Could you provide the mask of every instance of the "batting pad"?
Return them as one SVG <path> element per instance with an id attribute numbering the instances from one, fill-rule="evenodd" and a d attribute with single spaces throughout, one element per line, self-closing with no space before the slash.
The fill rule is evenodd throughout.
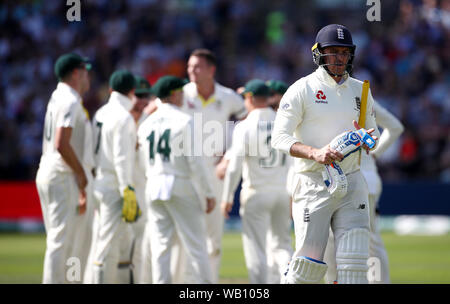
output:
<path id="1" fill-rule="evenodd" d="M 318 283 L 322 279 L 326 272 L 328 267 L 325 262 L 319 261 L 305 256 L 301 256 L 293 259 L 290 264 L 288 271 L 282 283 L 287 284 L 313 284 Z"/>
<path id="2" fill-rule="evenodd" d="M 369 255 L 369 243 L 370 237 L 368 229 L 359 228 L 355 228 L 348 231 L 341 237 L 337 246 L 336 254 L 337 274 L 337 282 L 340 284 L 368 284 L 367 275 L 368 267 L 367 262 Z"/>

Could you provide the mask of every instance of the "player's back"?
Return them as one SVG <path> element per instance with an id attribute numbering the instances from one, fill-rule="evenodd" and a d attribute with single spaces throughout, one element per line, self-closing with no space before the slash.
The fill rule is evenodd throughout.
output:
<path id="1" fill-rule="evenodd" d="M 130 113 L 117 100 L 117 94 L 112 94 L 108 102 L 99 109 L 96 113 L 93 120 L 94 136 L 95 143 L 94 150 L 97 172 L 100 178 L 106 175 L 116 176 L 116 172 L 117 164 L 125 161 L 134 163 L 135 160 L 120 160 L 127 155 L 126 150 L 134 150 L 136 147 L 127 147 L 128 143 L 123 142 L 124 133 L 131 136 L 135 135 L 136 129 L 134 121 Z M 118 182 L 115 177 L 115 182 Z"/>
<path id="2" fill-rule="evenodd" d="M 276 187 L 285 188 L 287 179 L 288 168 L 287 155 L 277 150 L 271 148 L 271 135 L 273 127 L 273 123 L 276 114 L 272 109 L 267 107 L 267 108 L 253 110 L 243 122 L 236 127 L 237 132 L 245 132 L 247 146 L 246 148 L 247 152 L 243 164 L 242 172 L 243 178 L 242 188 L 267 188 Z"/>
<path id="3" fill-rule="evenodd" d="M 83 110 L 81 103 L 81 98 L 75 90 L 64 83 L 59 82 L 48 103 L 44 124 L 43 139 L 42 154 L 40 166 L 48 170 L 50 169 L 57 172 L 70 172 L 71 170 L 58 151 L 55 144 L 57 129 L 63 127 L 72 128 L 70 143 L 78 159 L 83 159 L 85 141 L 85 131 L 88 121 L 87 115 Z"/>
<path id="4" fill-rule="evenodd" d="M 190 176 L 190 171 L 186 156 L 192 153 L 193 143 L 193 127 L 192 118 L 187 114 L 183 113 L 180 109 L 173 105 L 166 103 L 162 103 L 154 113 L 143 122 L 138 131 L 139 144 L 141 151 L 140 156 L 144 164 L 147 177 L 164 174 L 177 176 L 186 178 Z"/>

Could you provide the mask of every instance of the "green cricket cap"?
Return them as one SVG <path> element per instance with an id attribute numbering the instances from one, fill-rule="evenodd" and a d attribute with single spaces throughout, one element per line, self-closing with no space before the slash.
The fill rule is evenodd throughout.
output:
<path id="1" fill-rule="evenodd" d="M 54 72 L 58 79 L 60 80 L 66 76 L 72 71 L 77 68 L 86 68 L 87 70 L 91 70 L 92 66 L 88 58 L 79 55 L 75 53 L 68 53 L 60 56 L 55 63 L 54 68 Z"/>
<path id="2" fill-rule="evenodd" d="M 136 80 L 136 84 L 135 95 L 149 95 L 153 94 L 153 92 L 150 84 L 147 79 L 144 78 L 139 76 L 135 76 Z"/>
<path id="3" fill-rule="evenodd" d="M 164 76 L 158 79 L 158 80 L 154 85 L 152 88 L 153 92 L 156 96 L 160 98 L 164 98 L 170 95 L 172 91 L 182 88 L 183 86 L 189 82 L 188 80 L 173 76 L 167 75 L 169 76 Z"/>
<path id="4" fill-rule="evenodd" d="M 113 91 L 116 91 L 120 93 L 125 95 L 129 93 L 132 89 L 136 88 L 137 82 L 135 76 L 130 72 L 126 70 L 122 69 L 114 72 L 110 77 L 109 81 L 109 85 Z"/>
<path id="5" fill-rule="evenodd" d="M 248 81 L 245 86 L 245 89 L 242 94 L 245 95 L 248 93 L 252 93 L 253 96 L 263 96 L 265 97 L 270 96 L 271 91 L 264 81 L 263 81 L 259 79 L 255 79 Z"/>
<path id="6" fill-rule="evenodd" d="M 282 95 L 287 91 L 288 87 L 288 86 L 285 82 L 277 80 L 270 80 L 266 82 L 266 83 L 271 90 L 273 92 L 278 93 Z"/>

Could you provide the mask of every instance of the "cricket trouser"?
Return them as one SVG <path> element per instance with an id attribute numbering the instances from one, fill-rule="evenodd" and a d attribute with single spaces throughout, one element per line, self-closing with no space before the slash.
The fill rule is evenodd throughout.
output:
<path id="1" fill-rule="evenodd" d="M 41 205 L 46 233 L 46 248 L 44 260 L 43 279 L 43 284 L 61 284 L 75 280 L 77 276 L 69 278 L 66 274 L 66 265 L 70 256 L 71 245 L 74 241 L 74 226 L 77 210 L 79 193 L 75 178 L 73 174 L 69 173 L 52 172 L 41 166 L 37 172 L 36 183 Z"/>
<path id="2" fill-rule="evenodd" d="M 77 215 L 75 218 L 75 224 L 76 230 L 74 238 L 74 241 L 72 245 L 71 256 L 79 259 L 82 272 L 79 280 L 74 283 L 81 283 L 88 267 L 88 258 L 92 244 L 92 228 L 94 215 L 94 211 L 97 207 L 97 203 L 94 199 L 93 194 L 93 177 L 90 169 L 85 167 L 84 169 L 88 182 L 85 190 L 86 192 L 86 212 L 82 215 Z"/>
<path id="3" fill-rule="evenodd" d="M 95 253 L 97 246 L 99 229 L 100 223 L 99 204 L 97 200 L 93 194 L 93 199 L 95 203 L 94 209 L 93 211 L 91 227 L 92 231 L 91 243 L 84 275 L 83 280 L 83 284 L 94 284 L 94 269 Z"/>
<path id="4" fill-rule="evenodd" d="M 99 202 L 99 227 L 94 257 L 94 283 L 100 284 L 103 283 L 118 283 L 118 266 L 120 259 L 120 242 L 124 234 L 130 234 L 131 230 L 130 226 L 122 220 L 122 200 L 120 195 L 116 188 L 111 188 L 110 185 L 96 181 L 94 184 L 94 194 Z"/>
<path id="5" fill-rule="evenodd" d="M 136 283 L 140 283 L 141 279 L 141 272 L 143 268 L 143 258 L 142 254 L 144 233 L 147 220 L 147 206 L 145 202 L 145 176 L 140 179 L 136 176 L 136 184 L 135 191 L 138 204 L 142 212 L 142 214 L 136 222 L 130 223 L 131 233 L 124 234 L 120 242 L 120 257 L 118 267 L 118 272 L 119 282 L 123 284 L 127 284 L 131 282 Z"/>
<path id="6" fill-rule="evenodd" d="M 290 210 L 289 207 L 290 198 L 286 190 L 285 184 L 279 187 L 265 187 L 259 190 L 253 189 L 242 189 L 240 199 L 241 203 L 240 214 L 242 222 L 243 246 L 244 254 L 249 277 L 249 282 L 252 284 L 280 283 L 281 274 L 285 271 L 292 255 Z"/>
<path id="7" fill-rule="evenodd" d="M 210 180 L 212 181 L 213 189 L 215 194 L 216 206 L 213 211 L 206 215 L 207 235 L 207 246 L 210 264 L 212 273 L 213 283 L 219 283 L 219 276 L 222 252 L 222 241 L 224 225 L 224 217 L 221 211 L 220 204 L 222 196 L 223 186 L 223 181 L 217 178 L 215 171 L 215 157 L 207 160 L 207 170 L 210 175 Z"/>
<path id="8" fill-rule="evenodd" d="M 296 259 L 304 257 L 309 259 L 297 269 L 300 273 L 303 266 L 306 273 L 301 273 L 297 276 L 299 282 L 318 282 L 325 275 L 326 267 L 320 267 L 319 275 L 312 280 L 308 278 L 308 266 L 314 268 L 324 260 L 324 255 L 329 236 L 329 228 L 333 230 L 336 248 L 337 278 L 338 283 L 367 283 L 367 262 L 369 255 L 369 219 L 368 192 L 367 185 L 360 171 L 347 174 L 348 188 L 347 194 L 341 199 L 334 198 L 329 194 L 323 181 L 320 173 L 314 172 L 297 173 L 292 208 L 295 230 L 296 248 L 291 263 Z M 289 267 L 288 277 L 296 276 Z M 311 264 L 311 260 L 317 262 Z"/>
<path id="9" fill-rule="evenodd" d="M 151 228 L 148 220 L 145 223 L 145 228 L 144 233 L 142 238 L 141 249 L 141 268 L 137 282 L 143 284 L 151 284 L 153 280 L 152 279 L 151 256 L 152 256 L 151 249 Z M 147 220 L 149 216 L 148 206 L 146 212 L 147 213 L 146 218 Z"/>
<path id="10" fill-rule="evenodd" d="M 153 283 L 166 284 L 172 283 L 171 270 L 170 272 L 171 246 L 176 232 L 186 253 L 190 264 L 190 268 L 197 283 L 212 283 L 212 278 L 210 264 L 205 262 L 208 258 L 206 242 L 206 227 L 204 211 L 200 204 L 200 200 L 189 179 L 176 177 L 174 183 L 171 197 L 168 201 L 155 200 L 150 203 L 149 218 L 149 223 L 151 227 L 152 272 Z"/>
<path id="11" fill-rule="evenodd" d="M 207 236 L 207 247 L 209 259 L 211 267 L 213 282 L 215 284 L 219 282 L 219 276 L 222 252 L 222 241 L 224 225 L 224 218 L 221 212 L 220 203 L 222 198 L 223 182 L 222 180 L 218 179 L 215 173 L 215 165 L 218 160 L 214 157 L 205 158 L 210 181 L 212 182 L 213 190 L 215 194 L 216 206 L 209 214 L 203 214 L 206 218 Z M 177 270 L 175 279 L 177 283 L 192 283 L 195 279 L 192 272 L 191 265 L 183 250 L 185 250 L 178 244 L 179 240 L 175 240 L 174 250 L 176 254 L 173 260 L 176 260 L 177 266 L 172 271 Z M 206 204 L 206 200 L 202 199 L 202 204 Z M 198 193 L 201 193 L 201 189 L 199 189 Z"/>

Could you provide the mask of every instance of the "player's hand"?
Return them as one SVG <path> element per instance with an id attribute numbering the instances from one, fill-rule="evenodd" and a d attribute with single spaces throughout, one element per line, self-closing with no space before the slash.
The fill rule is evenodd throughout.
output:
<path id="1" fill-rule="evenodd" d="M 80 191 L 85 189 L 87 185 L 88 181 L 86 176 L 83 170 L 81 170 L 81 172 L 77 174 L 75 174 L 75 177 L 77 185 Z"/>
<path id="2" fill-rule="evenodd" d="M 80 215 L 84 214 L 86 211 L 87 206 L 86 191 L 83 189 L 79 191 L 79 197 L 77 209 L 77 213 Z"/>
<path id="3" fill-rule="evenodd" d="M 368 130 L 367 129 L 367 133 L 376 141 L 378 140 L 378 137 L 376 136 L 372 136 L 373 131 L 376 129 L 372 128 Z M 355 129 L 357 130 L 361 129 L 357 121 L 353 120 L 353 124 Z M 365 144 L 364 143 L 362 147 L 365 149 L 366 153 L 366 154 L 370 154 L 369 153 L 371 149 Z"/>
<path id="4" fill-rule="evenodd" d="M 218 179 L 223 180 L 225 176 L 229 161 L 223 158 L 222 159 L 217 165 L 215 168 L 215 172 Z"/>
<path id="5" fill-rule="evenodd" d="M 341 153 L 333 149 L 328 145 L 326 145 L 326 146 L 320 149 L 318 149 L 314 150 L 313 155 L 313 160 L 321 164 L 328 165 L 332 163 L 334 161 L 340 161 L 345 157 Z"/>
<path id="6" fill-rule="evenodd" d="M 223 215 L 226 219 L 229 219 L 229 213 L 231 212 L 233 204 L 233 202 L 222 202 L 221 205 L 221 211 Z"/>
<path id="7" fill-rule="evenodd" d="M 207 204 L 206 209 L 206 213 L 208 214 L 212 212 L 216 204 L 215 198 L 208 198 L 207 196 L 206 201 Z"/>
<path id="8" fill-rule="evenodd" d="M 128 186 L 123 192 L 122 219 L 126 222 L 131 223 L 136 221 L 141 214 L 141 211 L 137 203 L 136 197 L 134 189 L 130 186 Z"/>

